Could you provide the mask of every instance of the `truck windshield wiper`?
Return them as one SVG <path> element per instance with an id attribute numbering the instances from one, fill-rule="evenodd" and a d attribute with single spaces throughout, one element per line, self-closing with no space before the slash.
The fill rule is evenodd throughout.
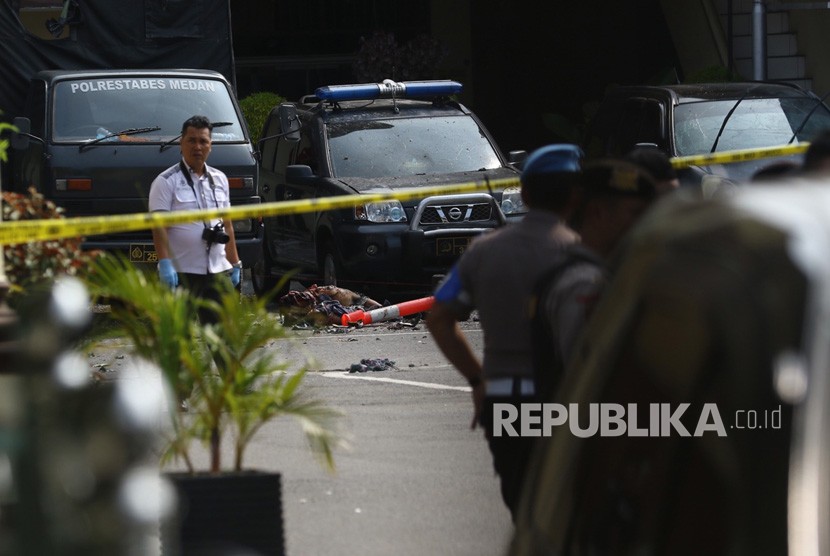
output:
<path id="1" fill-rule="evenodd" d="M 756 90 L 760 85 L 757 85 L 746 90 L 742 95 L 734 104 L 725 117 L 719 129 L 718 133 L 714 142 L 711 148 L 710 153 L 714 153 L 717 147 L 720 138 L 725 128 L 727 123 L 737 108 L 740 104 L 748 95 Z"/>
<path id="2" fill-rule="evenodd" d="M 787 143 L 788 145 L 791 144 L 802 130 L 812 116 L 819 107 L 822 106 L 826 98 L 830 95 L 830 91 L 824 94 L 815 104 L 802 121 L 800 125 L 796 129 L 792 136 Z"/>
<path id="3" fill-rule="evenodd" d="M 160 147 L 160 153 L 167 147 L 175 142 L 181 138 L 182 134 L 180 134 L 173 138 L 163 143 Z M 224 122 L 216 122 L 211 124 L 211 130 L 212 130 L 218 127 L 223 127 L 233 125 L 233 122 L 222 121 Z"/>
<path id="4" fill-rule="evenodd" d="M 149 132 L 153 131 L 157 131 L 161 129 L 158 125 L 153 127 L 137 128 L 129 128 L 121 131 L 109 133 L 101 137 L 96 138 L 80 146 L 79 151 L 82 151 L 86 148 L 110 138 L 122 135 L 131 135 Z"/>

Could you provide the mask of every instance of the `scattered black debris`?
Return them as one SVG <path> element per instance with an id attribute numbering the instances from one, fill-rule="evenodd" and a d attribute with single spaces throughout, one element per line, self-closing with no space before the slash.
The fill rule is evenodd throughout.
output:
<path id="1" fill-rule="evenodd" d="M 380 358 L 376 359 L 363 359 L 358 363 L 352 364 L 349 369 L 349 373 L 378 372 L 390 369 L 395 368 L 395 362 L 390 360 L 387 358 Z"/>

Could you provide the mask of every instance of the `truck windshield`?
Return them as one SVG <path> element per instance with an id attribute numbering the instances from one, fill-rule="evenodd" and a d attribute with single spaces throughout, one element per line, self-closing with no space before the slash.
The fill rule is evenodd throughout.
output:
<path id="1" fill-rule="evenodd" d="M 406 118 L 382 120 L 355 120 L 347 122 L 332 122 L 327 125 L 327 130 L 334 177 L 360 177 L 371 178 L 474 171 L 499 168 L 501 163 L 492 145 L 473 119 L 468 116 L 442 116 L 435 117 Z"/>
<path id="2" fill-rule="evenodd" d="M 193 115 L 205 115 L 213 122 L 224 121 L 233 123 L 215 130 L 212 135 L 214 142 L 230 142 L 246 140 L 227 87 L 220 81 L 187 77 L 125 77 L 63 81 L 55 85 L 53 99 L 53 141 L 79 143 L 131 128 L 160 127 L 158 131 L 132 135 L 116 136 L 106 139 L 106 142 L 158 142 L 171 139 L 180 134 L 182 123 Z"/>
<path id="3" fill-rule="evenodd" d="M 717 151 L 757 148 L 784 145 L 788 143 L 795 132 L 808 116 L 819 100 L 808 98 L 764 98 L 764 99 L 743 99 L 727 122 L 717 145 Z M 677 155 L 683 156 L 709 153 L 725 118 L 736 101 L 732 100 L 705 101 L 682 104 L 676 107 L 674 119 Z M 820 106 L 811 115 L 793 142 L 808 141 L 821 130 L 830 127 L 830 111 L 824 106 Z"/>

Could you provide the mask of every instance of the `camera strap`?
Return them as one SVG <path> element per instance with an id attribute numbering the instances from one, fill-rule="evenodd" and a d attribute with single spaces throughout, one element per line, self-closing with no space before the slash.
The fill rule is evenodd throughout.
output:
<path id="1" fill-rule="evenodd" d="M 180 160 L 179 165 L 181 171 L 194 194 L 198 206 L 201 208 L 199 201 L 200 197 L 196 191 L 192 178 L 191 178 L 189 169 L 185 164 L 183 160 Z M 206 164 L 204 169 L 211 187 L 214 193 L 214 198 L 217 208 L 219 208 L 215 193 L 215 184 Z M 207 243 L 207 252 L 209 258 L 212 243 L 209 240 Z M 203 221 L 203 224 L 205 231 L 210 230 L 211 228 L 208 223 Z M 205 208 L 207 208 L 207 201 L 204 196 L 202 198 L 205 202 Z M 210 274 L 209 265 L 206 274 Z"/>
<path id="2" fill-rule="evenodd" d="M 191 177 L 189 168 L 180 160 L 179 166 L 181 171 L 194 194 L 198 207 L 201 208 L 199 201 L 200 196 L 196 191 L 193 181 Z M 205 164 L 205 173 L 206 173 L 210 184 L 212 188 L 216 188 L 212 177 Z M 203 221 L 203 225 L 206 229 L 209 228 L 209 224 Z M 205 208 L 207 208 L 207 204 L 205 201 Z M 217 207 L 218 209 L 218 202 Z"/>

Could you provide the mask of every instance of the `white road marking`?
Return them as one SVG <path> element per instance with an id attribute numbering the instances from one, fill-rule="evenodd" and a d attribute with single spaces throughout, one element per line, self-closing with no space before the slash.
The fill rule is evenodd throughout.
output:
<path id="1" fill-rule="evenodd" d="M 413 386 L 431 389 L 446 390 L 453 390 L 465 392 L 471 392 L 471 387 L 467 386 L 455 386 L 406 380 L 395 379 L 386 377 L 370 376 L 366 376 L 362 374 L 339 372 L 323 372 L 315 373 L 316 375 L 336 378 L 353 379 L 357 379 L 384 382 Z"/>

